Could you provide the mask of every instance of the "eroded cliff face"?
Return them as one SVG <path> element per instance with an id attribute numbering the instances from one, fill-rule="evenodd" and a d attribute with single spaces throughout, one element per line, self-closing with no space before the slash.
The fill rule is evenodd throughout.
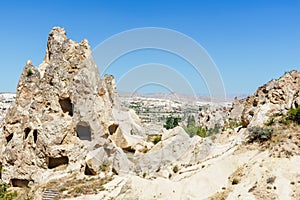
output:
<path id="1" fill-rule="evenodd" d="M 285 114 L 290 108 L 294 108 L 300 105 L 300 99 L 299 95 L 300 85 L 300 74 L 297 70 L 293 70 L 284 74 L 283 76 L 278 79 L 272 80 L 267 83 L 259 88 L 254 94 L 248 97 L 244 103 L 244 108 L 241 117 L 244 127 L 249 126 L 260 126 L 264 124 L 270 117 L 278 115 Z"/>
<path id="2" fill-rule="evenodd" d="M 32 182 L 42 182 L 52 175 L 44 172 L 63 165 L 70 170 L 78 170 L 85 171 L 87 167 L 93 168 L 91 162 L 85 159 L 93 159 L 93 151 L 98 150 L 102 152 L 102 158 L 97 160 L 98 169 L 102 161 L 106 162 L 115 154 L 125 154 L 108 138 L 118 130 L 119 125 L 114 116 L 113 112 L 127 113 L 119 108 L 114 78 L 109 75 L 100 80 L 100 75 L 91 55 L 91 50 L 87 40 L 77 43 L 66 37 L 64 28 L 54 27 L 49 34 L 45 58 L 39 67 L 35 67 L 29 60 L 24 68 L 17 87 L 16 100 L 13 106 L 9 109 L 3 126 L 2 163 L 3 167 L 2 178 L 6 182 L 10 181 L 14 185 L 26 186 Z M 89 170 L 97 174 L 97 167 Z M 129 162 L 125 155 L 122 162 Z"/>

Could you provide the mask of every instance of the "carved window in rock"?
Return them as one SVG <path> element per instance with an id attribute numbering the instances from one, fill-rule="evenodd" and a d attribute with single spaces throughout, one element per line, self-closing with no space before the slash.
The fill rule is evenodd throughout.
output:
<path id="1" fill-rule="evenodd" d="M 47 164 L 49 169 L 52 169 L 62 165 L 68 165 L 69 163 L 69 158 L 67 156 L 63 156 L 61 157 L 54 158 L 52 157 L 48 157 L 47 160 Z"/>
<path id="2" fill-rule="evenodd" d="M 10 181 L 12 186 L 15 187 L 19 187 L 23 188 L 24 187 L 28 187 L 28 185 L 30 181 L 25 179 L 11 179 Z"/>
<path id="3" fill-rule="evenodd" d="M 91 141 L 92 139 L 91 134 L 91 130 L 89 125 L 87 125 L 89 124 L 85 122 L 81 122 L 79 123 L 78 123 L 76 128 L 77 132 L 77 136 L 82 140 L 84 140 Z"/>

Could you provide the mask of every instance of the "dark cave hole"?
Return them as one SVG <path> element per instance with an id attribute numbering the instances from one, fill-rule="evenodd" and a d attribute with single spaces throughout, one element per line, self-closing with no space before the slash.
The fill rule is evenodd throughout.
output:
<path id="1" fill-rule="evenodd" d="M 7 144 L 8 143 L 9 143 L 13 137 L 13 133 L 12 133 L 6 137 Z"/>
<path id="2" fill-rule="evenodd" d="M 61 99 L 60 98 L 59 103 L 64 113 L 69 112 L 67 113 L 71 116 L 73 116 L 73 105 L 70 98 L 65 98 L 67 99 Z"/>
<path id="3" fill-rule="evenodd" d="M 110 135 L 114 134 L 119 126 L 118 124 L 113 124 L 108 127 L 108 128 Z"/>
<path id="4" fill-rule="evenodd" d="M 30 128 L 25 128 L 24 132 L 25 134 L 24 138 L 27 139 L 28 136 L 31 130 Z"/>
<path id="5" fill-rule="evenodd" d="M 51 169 L 55 168 L 62 165 L 67 165 L 69 162 L 69 158 L 67 156 L 63 156 L 61 157 L 56 158 L 50 157 L 48 157 L 47 160 L 48 168 Z"/>
<path id="6" fill-rule="evenodd" d="M 86 140 L 91 141 L 91 133 L 90 126 L 81 124 L 78 124 L 77 127 L 77 136 L 82 140 Z"/>

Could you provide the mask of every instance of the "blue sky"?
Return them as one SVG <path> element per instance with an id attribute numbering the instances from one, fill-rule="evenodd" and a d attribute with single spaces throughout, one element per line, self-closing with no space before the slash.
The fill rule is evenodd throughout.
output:
<path id="1" fill-rule="evenodd" d="M 28 59 L 32 60 L 35 65 L 39 65 L 44 57 L 48 33 L 53 26 L 65 27 L 68 37 L 78 41 L 87 38 L 93 48 L 106 39 L 113 35 L 133 28 L 150 27 L 161 27 L 176 30 L 192 38 L 204 47 L 218 67 L 224 82 L 227 94 L 251 94 L 261 85 L 273 78 L 277 78 L 287 71 L 294 69 L 299 70 L 300 62 L 300 0 L 248 0 L 242 1 L 202 0 L 178 1 L 174 0 L 130 1 L 115 1 L 111 0 L 89 1 L 65 1 L 53 0 L 49 1 L 0 1 L 0 64 L 2 71 L 0 75 L 0 92 L 14 92 L 23 67 Z M 146 51 L 119 60 L 107 71 L 116 76 L 117 80 L 122 76 L 122 72 L 134 67 L 132 61 L 137 60 L 144 62 L 156 62 L 167 63 L 179 71 L 185 64 L 168 55 L 158 57 L 156 52 Z M 183 74 L 194 87 L 202 89 L 203 84 L 198 84 L 192 72 Z M 147 88 L 145 92 L 156 92 L 160 89 Z M 163 59 L 170 59 L 164 62 Z"/>

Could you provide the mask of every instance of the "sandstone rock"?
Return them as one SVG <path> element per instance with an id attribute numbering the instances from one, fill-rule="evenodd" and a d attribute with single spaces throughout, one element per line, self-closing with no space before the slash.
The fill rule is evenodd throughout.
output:
<path id="1" fill-rule="evenodd" d="M 206 109 L 208 110 L 200 111 L 198 119 L 201 126 L 205 127 L 207 129 L 213 129 L 217 127 L 221 127 L 225 125 L 224 124 L 229 115 L 229 111 L 227 107 L 223 105 L 211 105 Z"/>
<path id="2" fill-rule="evenodd" d="M 129 126 L 133 120 L 127 118 L 120 122 L 114 116 L 113 110 L 120 109 L 114 78 L 108 75 L 100 80 L 100 75 L 91 55 L 91 51 L 87 39 L 77 43 L 67 38 L 64 28 L 54 27 L 49 34 L 45 59 L 37 69 L 29 60 L 24 68 L 17 87 L 16 100 L 14 104 L 8 111 L 3 127 L 2 163 L 5 170 L 2 174 L 2 179 L 7 182 L 14 180 L 18 180 L 27 184 L 32 183 L 44 182 L 46 177 L 42 174 L 57 173 L 53 169 L 62 166 L 66 166 L 66 170 L 73 170 L 82 171 L 86 164 L 95 174 L 99 172 L 99 166 L 104 162 L 101 154 L 112 160 L 115 153 L 118 160 L 115 169 L 121 169 L 123 164 L 128 161 L 126 156 L 108 138 L 112 120 L 119 124 L 125 123 Z M 108 144 L 111 146 L 111 155 L 106 155 L 103 150 L 103 146 Z M 139 126 L 139 132 L 144 131 Z M 124 111 L 119 110 L 121 116 Z"/>
<path id="3" fill-rule="evenodd" d="M 232 108 L 230 112 L 229 117 L 230 119 L 234 119 L 238 121 L 241 121 L 241 117 L 244 107 L 244 102 L 245 100 L 243 99 L 239 100 L 236 98 L 235 97 L 233 104 L 232 103 Z"/>
<path id="4" fill-rule="evenodd" d="M 249 126 L 261 126 L 272 116 L 284 114 L 291 108 L 294 108 L 298 106 L 300 101 L 299 96 L 300 77 L 300 73 L 294 70 L 284 74 L 283 76 L 278 79 L 272 80 L 267 83 L 259 88 L 255 93 L 247 98 L 245 102 L 243 111 L 241 116 L 244 127 Z"/>
<path id="5" fill-rule="evenodd" d="M 167 130 L 162 133 L 162 137 L 160 142 L 159 142 L 151 149 L 147 153 L 137 157 L 135 161 L 136 165 L 136 169 L 137 173 L 145 172 L 147 173 L 154 172 L 165 166 L 166 166 L 174 162 L 182 156 L 188 149 L 191 143 L 191 139 L 184 130 L 180 127 L 176 127 L 173 129 Z"/>
<path id="6" fill-rule="evenodd" d="M 109 130 L 111 137 L 112 141 L 119 147 L 124 150 L 135 151 L 137 145 L 142 145 L 142 147 L 145 142 L 146 138 L 145 132 L 139 121 L 138 117 L 134 112 L 133 110 L 124 111 L 117 109 L 113 109 L 113 115 L 115 119 L 119 123 L 113 123 L 109 126 Z"/>

